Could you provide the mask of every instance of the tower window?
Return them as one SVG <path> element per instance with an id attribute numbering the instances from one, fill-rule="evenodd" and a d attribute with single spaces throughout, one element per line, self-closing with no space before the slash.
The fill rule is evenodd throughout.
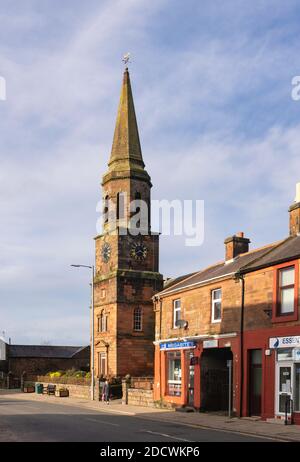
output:
<path id="1" fill-rule="evenodd" d="M 141 201 L 141 193 L 137 192 L 135 194 L 135 200 L 137 201 Z M 140 211 L 140 207 L 139 205 L 136 209 L 136 213 L 139 213 Z"/>
<path id="2" fill-rule="evenodd" d="M 108 315 L 104 313 L 104 310 L 102 310 L 99 318 L 98 319 L 98 332 L 106 332 L 108 329 Z"/>
<path id="3" fill-rule="evenodd" d="M 138 307 L 134 309 L 133 320 L 134 331 L 142 331 L 142 309 L 139 307 Z"/>
<path id="4" fill-rule="evenodd" d="M 125 217 L 125 195 L 123 192 L 119 192 L 118 194 L 117 192 L 117 199 L 116 216 L 117 220 L 126 218 Z"/>
<path id="5" fill-rule="evenodd" d="M 104 223 L 108 223 L 109 213 L 109 197 L 110 196 L 106 195 L 104 201 L 104 207 L 103 211 L 104 219 Z"/>
<path id="6" fill-rule="evenodd" d="M 139 214 L 141 211 L 141 194 L 140 192 L 136 192 L 134 201 L 135 199 L 137 206 L 136 204 L 135 212 L 133 212 L 133 215 Z M 140 218 L 136 223 L 137 228 L 138 228 L 142 225 L 141 224 Z"/>

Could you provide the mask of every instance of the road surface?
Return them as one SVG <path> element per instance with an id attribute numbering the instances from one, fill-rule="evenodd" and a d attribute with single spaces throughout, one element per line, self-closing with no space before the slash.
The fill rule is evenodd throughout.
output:
<path id="1" fill-rule="evenodd" d="M 96 411 L 91 409 L 87 410 L 78 406 L 58 404 L 17 399 L 7 396 L 0 398 L 0 442 L 16 441 L 21 442 L 172 442 L 176 443 L 225 441 L 234 442 L 260 442 L 269 440 L 237 433 L 190 427 L 178 423 L 180 416 L 174 413 L 174 422 L 159 421 L 159 414 L 153 414 L 155 421 L 130 415 L 111 413 L 107 410 Z"/>

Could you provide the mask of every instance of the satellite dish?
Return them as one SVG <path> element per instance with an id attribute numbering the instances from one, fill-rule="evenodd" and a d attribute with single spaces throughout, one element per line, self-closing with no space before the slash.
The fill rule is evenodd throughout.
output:
<path id="1" fill-rule="evenodd" d="M 180 319 L 176 321 L 175 326 L 177 327 L 186 329 L 188 326 L 188 321 L 187 321 L 183 319 Z"/>

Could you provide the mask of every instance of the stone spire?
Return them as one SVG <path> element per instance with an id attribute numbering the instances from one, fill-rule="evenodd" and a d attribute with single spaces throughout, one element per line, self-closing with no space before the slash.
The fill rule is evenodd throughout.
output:
<path id="1" fill-rule="evenodd" d="M 114 177 L 137 177 L 150 182 L 150 177 L 144 168 L 145 166 L 143 160 L 137 123 L 128 69 L 127 67 L 124 72 L 121 93 L 116 122 L 110 159 L 108 164 L 109 168 L 108 172 L 103 176 L 103 183 L 105 183 Z"/>

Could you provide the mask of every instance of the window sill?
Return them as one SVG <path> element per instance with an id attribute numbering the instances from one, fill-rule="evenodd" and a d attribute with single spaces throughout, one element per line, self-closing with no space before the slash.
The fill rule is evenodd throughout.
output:
<path id="1" fill-rule="evenodd" d="M 272 323 L 283 323 L 287 322 L 296 321 L 298 320 L 298 315 L 296 311 L 295 313 L 284 315 L 277 315 L 272 317 Z"/>

